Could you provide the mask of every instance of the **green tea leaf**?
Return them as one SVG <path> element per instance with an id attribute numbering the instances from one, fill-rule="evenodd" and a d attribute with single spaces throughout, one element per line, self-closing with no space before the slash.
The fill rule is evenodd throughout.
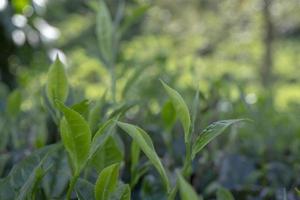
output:
<path id="1" fill-rule="evenodd" d="M 185 141 L 186 143 L 189 142 L 190 138 L 190 134 L 191 135 L 189 130 L 190 130 L 191 121 L 189 111 L 187 106 L 180 94 L 175 90 L 170 87 L 162 81 L 163 86 L 167 93 L 176 111 L 176 113 L 181 122 L 184 129 L 185 137 Z"/>
<path id="2" fill-rule="evenodd" d="M 119 182 L 115 190 L 111 196 L 110 196 L 109 200 L 130 200 L 131 198 L 130 188 L 128 184 L 125 184 L 119 181 Z"/>
<path id="3" fill-rule="evenodd" d="M 98 171 L 96 172 L 101 172 L 103 169 L 104 168 L 112 164 L 122 162 L 124 156 L 123 153 L 122 149 L 120 149 L 120 145 L 117 143 L 116 139 L 111 136 L 107 138 L 107 140 L 103 144 L 94 154 L 91 160 L 91 163 L 93 167 Z"/>
<path id="4" fill-rule="evenodd" d="M 172 101 L 167 101 L 164 105 L 161 112 L 162 118 L 162 120 L 164 124 L 167 129 L 171 129 L 174 124 L 176 120 L 176 111 L 174 106 L 173 105 Z"/>
<path id="5" fill-rule="evenodd" d="M 123 104 L 122 104 L 115 109 L 113 111 L 109 116 L 108 118 L 110 119 L 115 117 L 124 115 L 126 112 L 134 106 L 137 104 L 133 102 L 128 102 Z"/>
<path id="6" fill-rule="evenodd" d="M 88 120 L 89 126 L 91 130 L 92 134 L 94 134 L 98 127 L 97 127 L 99 122 L 100 122 L 102 116 L 101 115 L 102 108 L 105 102 L 106 94 L 106 92 L 105 92 L 100 100 L 99 99 L 91 109 L 89 113 Z"/>
<path id="7" fill-rule="evenodd" d="M 122 192 L 120 200 L 130 200 L 131 199 L 130 188 L 128 184 L 126 184 L 124 190 L 123 188 L 123 192 Z"/>
<path id="8" fill-rule="evenodd" d="M 131 146 L 131 171 L 133 171 L 133 167 L 134 169 L 137 165 L 139 160 L 140 154 L 140 150 L 139 145 L 135 142 L 137 141 L 132 141 Z"/>
<path id="9" fill-rule="evenodd" d="M 17 89 L 15 90 L 9 94 L 7 101 L 7 113 L 12 117 L 16 117 L 20 111 L 21 104 L 22 100 L 22 98 L 20 90 Z"/>
<path id="10" fill-rule="evenodd" d="M 224 188 L 219 188 L 217 191 L 217 200 L 234 200 L 234 198 L 230 191 Z"/>
<path id="11" fill-rule="evenodd" d="M 31 174 L 21 188 L 18 193 L 16 200 L 25 200 L 34 196 L 33 194 L 37 185 L 38 184 L 49 169 L 49 167 L 46 169 L 42 166 L 45 161 L 45 159 L 48 157 L 44 157 L 40 163 L 38 165 L 32 172 Z"/>
<path id="12" fill-rule="evenodd" d="M 115 189 L 117 185 L 118 181 L 119 171 L 120 164 L 118 163 L 111 165 L 102 170 L 96 182 L 95 189 L 95 198 L 98 200 L 108 200 L 109 197 Z"/>
<path id="13" fill-rule="evenodd" d="M 75 189 L 78 199 L 79 200 L 95 200 L 95 198 L 93 194 L 94 192 L 94 185 L 88 181 L 84 179 L 79 178 L 77 182 L 76 183 Z"/>
<path id="14" fill-rule="evenodd" d="M 62 103 L 56 100 L 58 109 L 63 112 L 64 116 L 60 123 L 60 130 L 63 143 L 70 156 L 73 166 L 75 170 L 75 173 L 80 173 L 81 169 L 87 160 L 91 144 L 91 133 L 89 127 L 87 123 L 81 115 L 77 112 L 67 107 Z"/>
<path id="15" fill-rule="evenodd" d="M 74 110 L 83 116 L 85 118 L 87 118 L 89 111 L 89 109 L 90 101 L 86 99 L 82 101 L 71 106 L 71 110 L 72 109 Z"/>
<path id="16" fill-rule="evenodd" d="M 99 47 L 102 58 L 104 61 L 104 63 L 111 63 L 113 58 L 113 28 L 111 16 L 109 11 L 104 1 L 105 0 L 99 0 L 99 9 L 97 13 L 96 24 L 96 30 L 97 38 L 99 43 Z"/>
<path id="17" fill-rule="evenodd" d="M 138 144 L 133 140 L 131 143 L 131 148 L 130 152 L 131 156 L 130 155 L 131 160 L 130 167 L 131 179 L 131 183 L 130 184 L 132 188 L 137 182 L 140 177 L 139 171 L 140 172 L 143 170 L 138 169 L 138 164 L 140 156 L 141 149 L 140 148 Z M 145 169 L 143 172 L 144 173 Z"/>
<path id="18" fill-rule="evenodd" d="M 111 120 L 107 120 L 104 124 L 103 123 L 100 127 L 93 138 L 91 146 L 89 155 L 89 159 L 91 159 L 98 150 L 105 144 L 108 139 L 112 134 L 116 124 L 115 119 L 109 119 Z"/>
<path id="19" fill-rule="evenodd" d="M 17 197 L 22 198 L 20 191 L 22 190 L 27 197 L 33 191 L 35 183 L 40 181 L 36 178 L 42 177 L 39 175 L 44 175 L 36 171 L 37 171 L 46 160 L 47 156 L 51 154 L 61 146 L 57 144 L 54 145 L 50 145 L 46 147 L 40 149 L 34 152 L 19 163 L 15 165 L 11 171 L 10 171 L 9 175 L 4 178 L 0 180 L 0 200 L 6 200 L 17 199 Z"/>
<path id="20" fill-rule="evenodd" d="M 68 90 L 69 92 L 67 76 L 64 67 L 63 63 L 60 61 L 58 57 L 57 57 L 53 64 L 50 67 L 48 73 L 48 77 L 47 81 L 46 88 L 47 97 L 50 103 L 54 106 L 56 106 L 55 101 L 56 100 L 58 100 L 62 102 L 65 102 L 68 96 Z"/>
<path id="21" fill-rule="evenodd" d="M 168 178 L 164 168 L 155 150 L 151 139 L 147 133 L 145 131 L 138 127 L 130 124 L 119 122 L 118 121 L 118 126 L 131 136 L 134 141 L 139 145 L 139 147 L 145 154 L 157 170 L 161 176 L 165 185 L 167 189 L 168 192 L 170 188 L 170 187 Z"/>
<path id="22" fill-rule="evenodd" d="M 135 165 L 134 170 L 131 170 L 131 174 L 130 187 L 133 188 L 134 188 L 136 184 L 137 184 L 141 177 L 142 177 L 146 174 L 150 167 L 151 163 L 149 161 L 144 164 L 145 165 L 140 166 L 136 166 Z"/>
<path id="23" fill-rule="evenodd" d="M 200 199 L 197 194 L 194 190 L 192 186 L 186 181 L 180 173 L 177 174 L 178 178 L 179 184 L 180 195 L 182 200 L 198 200 Z"/>
<path id="24" fill-rule="evenodd" d="M 234 119 L 232 120 L 224 120 L 215 122 L 210 125 L 200 133 L 200 134 L 196 139 L 192 147 L 192 159 L 195 158 L 196 154 L 202 150 L 209 142 L 222 133 L 226 130 L 226 128 L 238 122 L 243 121 L 243 119 Z"/>
<path id="25" fill-rule="evenodd" d="M 122 90 L 122 95 L 121 95 L 125 100 L 126 98 L 126 97 L 130 95 L 130 93 L 131 89 L 135 88 L 133 87 L 134 85 L 141 76 L 146 70 L 150 65 L 144 66 L 145 65 L 140 65 L 136 67 L 133 73 L 130 77 L 128 77 L 126 82 Z"/>
<path id="26" fill-rule="evenodd" d="M 69 168 L 68 161 L 68 156 L 62 145 L 61 144 L 62 148 L 60 150 L 55 152 L 55 154 L 50 157 L 45 163 L 46 167 L 47 166 L 51 165 L 52 167 L 51 168 L 43 178 L 42 182 L 43 192 L 45 193 L 46 199 L 53 199 L 64 196 L 65 192 L 67 189 L 71 175 L 72 177 L 71 172 Z"/>

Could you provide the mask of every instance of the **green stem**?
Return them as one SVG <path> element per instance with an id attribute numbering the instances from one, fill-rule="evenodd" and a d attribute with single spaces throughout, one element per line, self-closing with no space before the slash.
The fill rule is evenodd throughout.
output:
<path id="1" fill-rule="evenodd" d="M 109 66 L 111 78 L 111 84 L 112 100 L 114 104 L 116 101 L 116 78 L 115 71 L 115 67 L 114 63 L 111 63 Z"/>
<path id="2" fill-rule="evenodd" d="M 186 150 L 186 154 L 184 163 L 183 167 L 181 171 L 181 173 L 184 177 L 188 177 L 190 176 L 191 160 L 192 162 L 191 155 L 191 142 L 187 142 L 186 144 L 185 142 Z M 169 194 L 168 196 L 168 200 L 174 200 L 176 196 L 176 194 L 178 190 L 179 184 L 177 180 L 176 183 L 176 184 Z"/>
<path id="3" fill-rule="evenodd" d="M 169 194 L 168 196 L 168 200 L 174 200 L 176 196 L 177 190 L 178 192 L 178 185 L 179 187 L 178 182 L 177 180 L 176 184 Z"/>
<path id="4" fill-rule="evenodd" d="M 82 169 L 85 169 L 89 162 L 89 160 L 87 160 L 83 165 L 77 172 L 75 170 L 75 174 L 70 181 L 66 197 L 66 200 L 71 200 L 71 195 L 75 185 L 82 171 Z M 85 173 L 84 176 L 87 176 L 87 173 Z"/>
<path id="5" fill-rule="evenodd" d="M 192 164 L 191 161 L 192 163 L 191 154 L 191 144 L 192 143 L 188 142 L 186 144 L 186 154 L 184 164 L 182 171 L 182 175 L 185 177 L 186 177 L 190 176 L 191 164 Z"/>
<path id="6" fill-rule="evenodd" d="M 12 126 L 11 131 L 12 141 L 14 148 L 18 149 L 20 145 L 20 141 L 19 143 L 20 140 L 18 136 L 18 133 L 15 126 Z"/>
<path id="7" fill-rule="evenodd" d="M 31 197 L 32 200 L 36 200 L 36 192 L 34 192 L 36 191 L 32 192 Z"/>
<path id="8" fill-rule="evenodd" d="M 78 176 L 77 174 L 73 176 L 69 184 L 69 186 L 66 197 L 66 200 L 71 200 L 71 195 L 75 185 L 79 176 L 79 174 Z"/>

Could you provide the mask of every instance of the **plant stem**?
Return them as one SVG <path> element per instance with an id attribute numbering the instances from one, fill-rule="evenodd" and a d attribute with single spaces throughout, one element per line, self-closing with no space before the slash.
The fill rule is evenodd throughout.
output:
<path id="1" fill-rule="evenodd" d="M 18 135 L 17 129 L 16 126 L 12 126 L 11 130 L 12 142 L 15 149 L 16 147 L 16 149 L 20 147 L 20 141 Z"/>
<path id="2" fill-rule="evenodd" d="M 109 64 L 110 73 L 111 77 L 111 88 L 112 100 L 114 104 L 116 101 L 116 78 L 115 71 L 115 67 L 114 63 L 110 63 L 112 64 Z"/>
<path id="3" fill-rule="evenodd" d="M 182 171 L 183 172 L 181 172 L 184 177 L 188 177 L 190 175 L 191 163 L 192 165 L 191 160 L 191 144 L 192 143 L 188 142 L 186 144 L 186 154 L 184 164 Z"/>
<path id="4" fill-rule="evenodd" d="M 80 175 L 75 174 L 72 178 L 70 182 L 66 197 L 66 200 L 71 200 L 71 195 L 75 185 L 79 176 Z"/>
<path id="5" fill-rule="evenodd" d="M 187 142 L 186 144 L 185 142 L 186 150 L 186 155 L 183 167 L 181 171 L 181 173 L 184 177 L 188 177 L 190 176 L 191 160 L 191 142 Z M 176 196 L 176 194 L 178 190 L 179 184 L 177 180 L 176 183 L 176 184 L 169 194 L 168 196 L 168 200 L 174 200 Z"/>
<path id="6" fill-rule="evenodd" d="M 169 194 L 168 196 L 168 200 L 174 200 L 176 196 L 177 190 L 178 192 L 178 188 L 179 184 L 178 186 L 178 181 L 176 181 L 176 184 Z"/>

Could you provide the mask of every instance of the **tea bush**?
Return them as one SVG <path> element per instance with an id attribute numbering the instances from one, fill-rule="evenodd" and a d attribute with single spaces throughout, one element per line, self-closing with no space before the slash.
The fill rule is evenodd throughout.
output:
<path id="1" fill-rule="evenodd" d="M 82 199 L 130 199 L 131 191 L 142 176 L 149 172 L 149 164 L 141 171 L 137 169 L 140 161 L 140 152 L 143 152 L 161 177 L 165 190 L 165 196 L 169 199 L 175 199 L 179 187 L 182 199 L 200 199 L 184 178 L 190 176 L 192 163 L 196 156 L 210 141 L 223 132 L 228 127 L 242 120 L 226 120 L 215 122 L 209 126 L 200 133 L 196 133 L 194 128 L 199 102 L 199 95 L 197 91 L 193 104 L 193 112 L 191 116 L 188 107 L 179 93 L 162 81 L 162 85 L 170 99 L 169 107 L 164 109 L 166 118 L 177 116 L 182 125 L 183 129 L 186 153 L 182 169 L 176 172 L 178 177 L 174 187 L 170 181 L 169 174 L 173 172 L 165 168 L 156 152 L 151 137 L 142 128 L 128 123 L 121 122 L 131 105 L 122 105 L 117 108 L 111 108 L 111 113 L 107 112 L 100 116 L 101 104 L 105 103 L 105 98 L 101 100 L 91 108 L 88 99 L 69 106 L 64 105 L 68 96 L 69 87 L 66 72 L 58 57 L 49 69 L 46 87 L 45 105 L 60 131 L 61 142 L 43 147 L 26 158 L 20 163 L 15 165 L 9 174 L 1 180 L 1 199 L 45 199 L 62 198 L 71 199 L 75 198 Z M 131 147 L 131 165 L 130 184 L 124 182 L 118 177 L 124 163 L 124 156 L 119 144 L 123 142 L 120 137 L 121 132 L 125 132 L 132 138 Z M 9 101 L 14 109 L 20 103 L 20 95 L 14 91 Z M 223 188 L 218 194 L 218 199 L 227 198 L 223 191 L 227 191 Z M 12 109 L 8 112 L 14 115 L 16 111 Z M 10 138 L 14 141 L 20 138 Z"/>
<path id="2" fill-rule="evenodd" d="M 299 103 L 289 99 L 298 97 L 298 84 L 297 65 L 298 39 L 288 33 L 293 26 L 297 35 L 297 17 L 285 19 L 285 16 L 297 16 L 297 6 L 290 2 L 286 4 L 273 0 L 276 9 L 272 13 L 278 28 L 275 43 L 276 51 L 271 86 L 262 86 L 259 81 L 260 57 L 264 50 L 261 34 L 264 30 L 258 26 L 263 20 L 258 13 L 264 4 L 257 1 L 179 1 L 173 5 L 167 0 L 157 1 L 130 0 L 126 1 L 67 1 L 51 2 L 47 11 L 39 10 L 43 2 L 33 1 L 11 1 L 4 13 L 0 12 L 0 22 L 5 21 L 7 32 L 11 31 L 10 26 L 21 14 L 26 20 L 26 27 L 16 27 L 28 37 L 41 24 L 54 23 L 62 33 L 55 44 L 39 30 L 40 43 L 33 45 L 29 41 L 8 57 L 10 70 L 3 75 L 6 69 L 1 68 L 0 100 L 0 200 L 17 199 L 141 199 L 145 200 L 176 199 L 215 199 L 219 200 L 246 199 L 259 199 L 294 200 L 298 198 L 300 179 L 294 175 L 299 174 Z M 34 9 L 30 16 L 25 8 L 32 4 Z M 5 20 L 13 10 L 14 19 Z M 0 49 L 10 50 L 4 42 Z M 290 22 L 288 27 L 282 22 L 283 18 Z M 53 60 L 48 70 L 48 56 Z M 53 46 L 64 50 L 65 54 Z"/>

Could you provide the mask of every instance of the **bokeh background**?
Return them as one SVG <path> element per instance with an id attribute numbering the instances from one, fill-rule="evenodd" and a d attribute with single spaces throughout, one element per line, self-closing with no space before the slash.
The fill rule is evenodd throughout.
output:
<path id="1" fill-rule="evenodd" d="M 169 130 L 160 112 L 167 98 L 159 81 L 160 78 L 178 90 L 190 105 L 196 90 L 200 90 L 200 111 L 197 127 L 200 130 L 213 121 L 232 118 L 251 118 L 253 123 L 230 131 L 209 146 L 195 164 L 191 184 L 202 194 L 209 199 L 219 184 L 230 189 L 238 199 L 281 199 L 285 194 L 290 200 L 297 199 L 295 188 L 300 185 L 300 17 L 300 0 L 292 0 L 126 0 L 108 0 L 107 3 L 115 22 L 120 24 L 122 36 L 119 44 L 115 68 L 116 78 L 116 101 L 138 101 L 139 105 L 128 113 L 128 119 L 149 131 L 160 154 L 166 160 L 175 168 L 184 154 L 184 146 L 180 127 L 177 123 L 173 129 Z M 66 66 L 72 88 L 71 98 L 78 100 L 85 98 L 97 101 L 111 86 L 110 69 L 101 62 L 96 32 L 97 0 L 0 0 L 0 132 L 1 136 L 0 153 L 0 175 L 4 176 L 13 162 L 32 150 L 57 141 L 57 136 L 52 136 L 53 128 L 51 119 L 44 108 L 41 99 L 48 69 L 57 53 Z M 142 190 L 144 199 L 158 199 L 160 188 L 156 179 L 145 177 L 137 190 Z M 19 133 L 15 151 L 10 151 L 5 142 L 12 132 Z M 167 132 L 173 132 L 170 147 L 165 147 L 161 140 L 161 134 L 171 134 Z M 10 107 L 9 99 L 15 100 Z"/>

